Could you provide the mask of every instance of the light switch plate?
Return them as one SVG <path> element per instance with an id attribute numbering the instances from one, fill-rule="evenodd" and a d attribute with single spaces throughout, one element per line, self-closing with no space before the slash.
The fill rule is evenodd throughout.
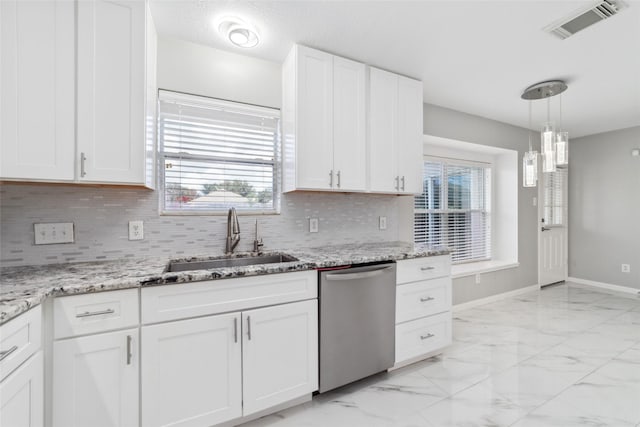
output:
<path id="1" fill-rule="evenodd" d="M 309 232 L 312 233 L 317 233 L 319 229 L 319 222 L 318 218 L 310 218 L 309 221 Z"/>
<path id="2" fill-rule="evenodd" d="M 380 216 L 379 219 L 379 229 L 382 230 L 386 230 L 387 226 L 387 220 L 386 216 Z"/>
<path id="3" fill-rule="evenodd" d="M 35 245 L 53 244 L 72 243 L 74 242 L 74 223 L 35 223 L 34 225 Z"/>
<path id="4" fill-rule="evenodd" d="M 624 273 L 630 273 L 630 264 L 622 264 L 621 267 L 621 271 Z"/>
<path id="5" fill-rule="evenodd" d="M 143 221 L 129 221 L 129 240 L 143 240 L 144 238 Z"/>

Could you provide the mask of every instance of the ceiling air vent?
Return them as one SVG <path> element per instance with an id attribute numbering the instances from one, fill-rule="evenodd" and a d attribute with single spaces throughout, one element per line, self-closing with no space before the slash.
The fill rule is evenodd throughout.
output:
<path id="1" fill-rule="evenodd" d="M 624 7 L 624 2 L 617 0 L 603 0 L 576 11 L 569 16 L 554 23 L 544 28 L 544 31 L 548 32 L 562 39 L 565 39 L 578 32 L 594 24 L 610 17 L 618 13 L 621 8 Z"/>

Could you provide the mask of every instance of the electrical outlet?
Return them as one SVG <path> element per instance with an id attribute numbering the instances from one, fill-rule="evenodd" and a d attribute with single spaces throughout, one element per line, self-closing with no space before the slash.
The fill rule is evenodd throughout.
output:
<path id="1" fill-rule="evenodd" d="M 533 197 L 532 202 L 533 206 L 536 207 L 537 205 L 537 197 Z"/>
<path id="2" fill-rule="evenodd" d="M 624 273 L 630 273 L 630 264 L 622 264 L 621 267 L 621 271 Z"/>
<path id="3" fill-rule="evenodd" d="M 317 218 L 310 218 L 309 221 L 309 232 L 312 233 L 317 233 L 319 229 L 319 219 Z"/>
<path id="4" fill-rule="evenodd" d="M 382 230 L 386 230 L 387 226 L 387 220 L 386 216 L 380 216 L 379 219 L 379 229 Z"/>
<path id="5" fill-rule="evenodd" d="M 481 276 L 480 274 L 476 274 L 475 277 L 475 284 L 480 284 L 481 282 Z"/>
<path id="6" fill-rule="evenodd" d="M 140 240 L 144 239 L 144 236 L 143 221 L 129 221 L 128 226 L 129 236 L 129 240 Z"/>
<path id="7" fill-rule="evenodd" d="M 74 241 L 74 223 L 35 223 L 34 226 L 35 244 L 38 245 L 50 244 L 73 243 Z"/>

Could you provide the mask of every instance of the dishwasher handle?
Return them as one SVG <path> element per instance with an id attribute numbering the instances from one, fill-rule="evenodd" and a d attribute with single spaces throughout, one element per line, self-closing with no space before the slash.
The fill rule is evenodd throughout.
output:
<path id="1" fill-rule="evenodd" d="M 393 269 L 393 266 L 388 266 L 380 268 L 363 272 L 345 273 L 337 273 L 327 274 L 325 277 L 326 280 L 344 281 L 345 280 L 354 280 L 368 278 L 377 276 L 382 274 Z"/>

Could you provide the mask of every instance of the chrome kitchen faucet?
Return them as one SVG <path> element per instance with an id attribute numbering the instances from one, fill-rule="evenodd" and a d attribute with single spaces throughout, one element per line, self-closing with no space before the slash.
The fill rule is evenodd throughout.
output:
<path id="1" fill-rule="evenodd" d="M 228 213 L 227 230 L 226 246 L 225 253 L 228 255 L 232 254 L 234 250 L 240 240 L 240 230 L 239 223 L 237 215 L 235 208 L 230 208 Z"/>

